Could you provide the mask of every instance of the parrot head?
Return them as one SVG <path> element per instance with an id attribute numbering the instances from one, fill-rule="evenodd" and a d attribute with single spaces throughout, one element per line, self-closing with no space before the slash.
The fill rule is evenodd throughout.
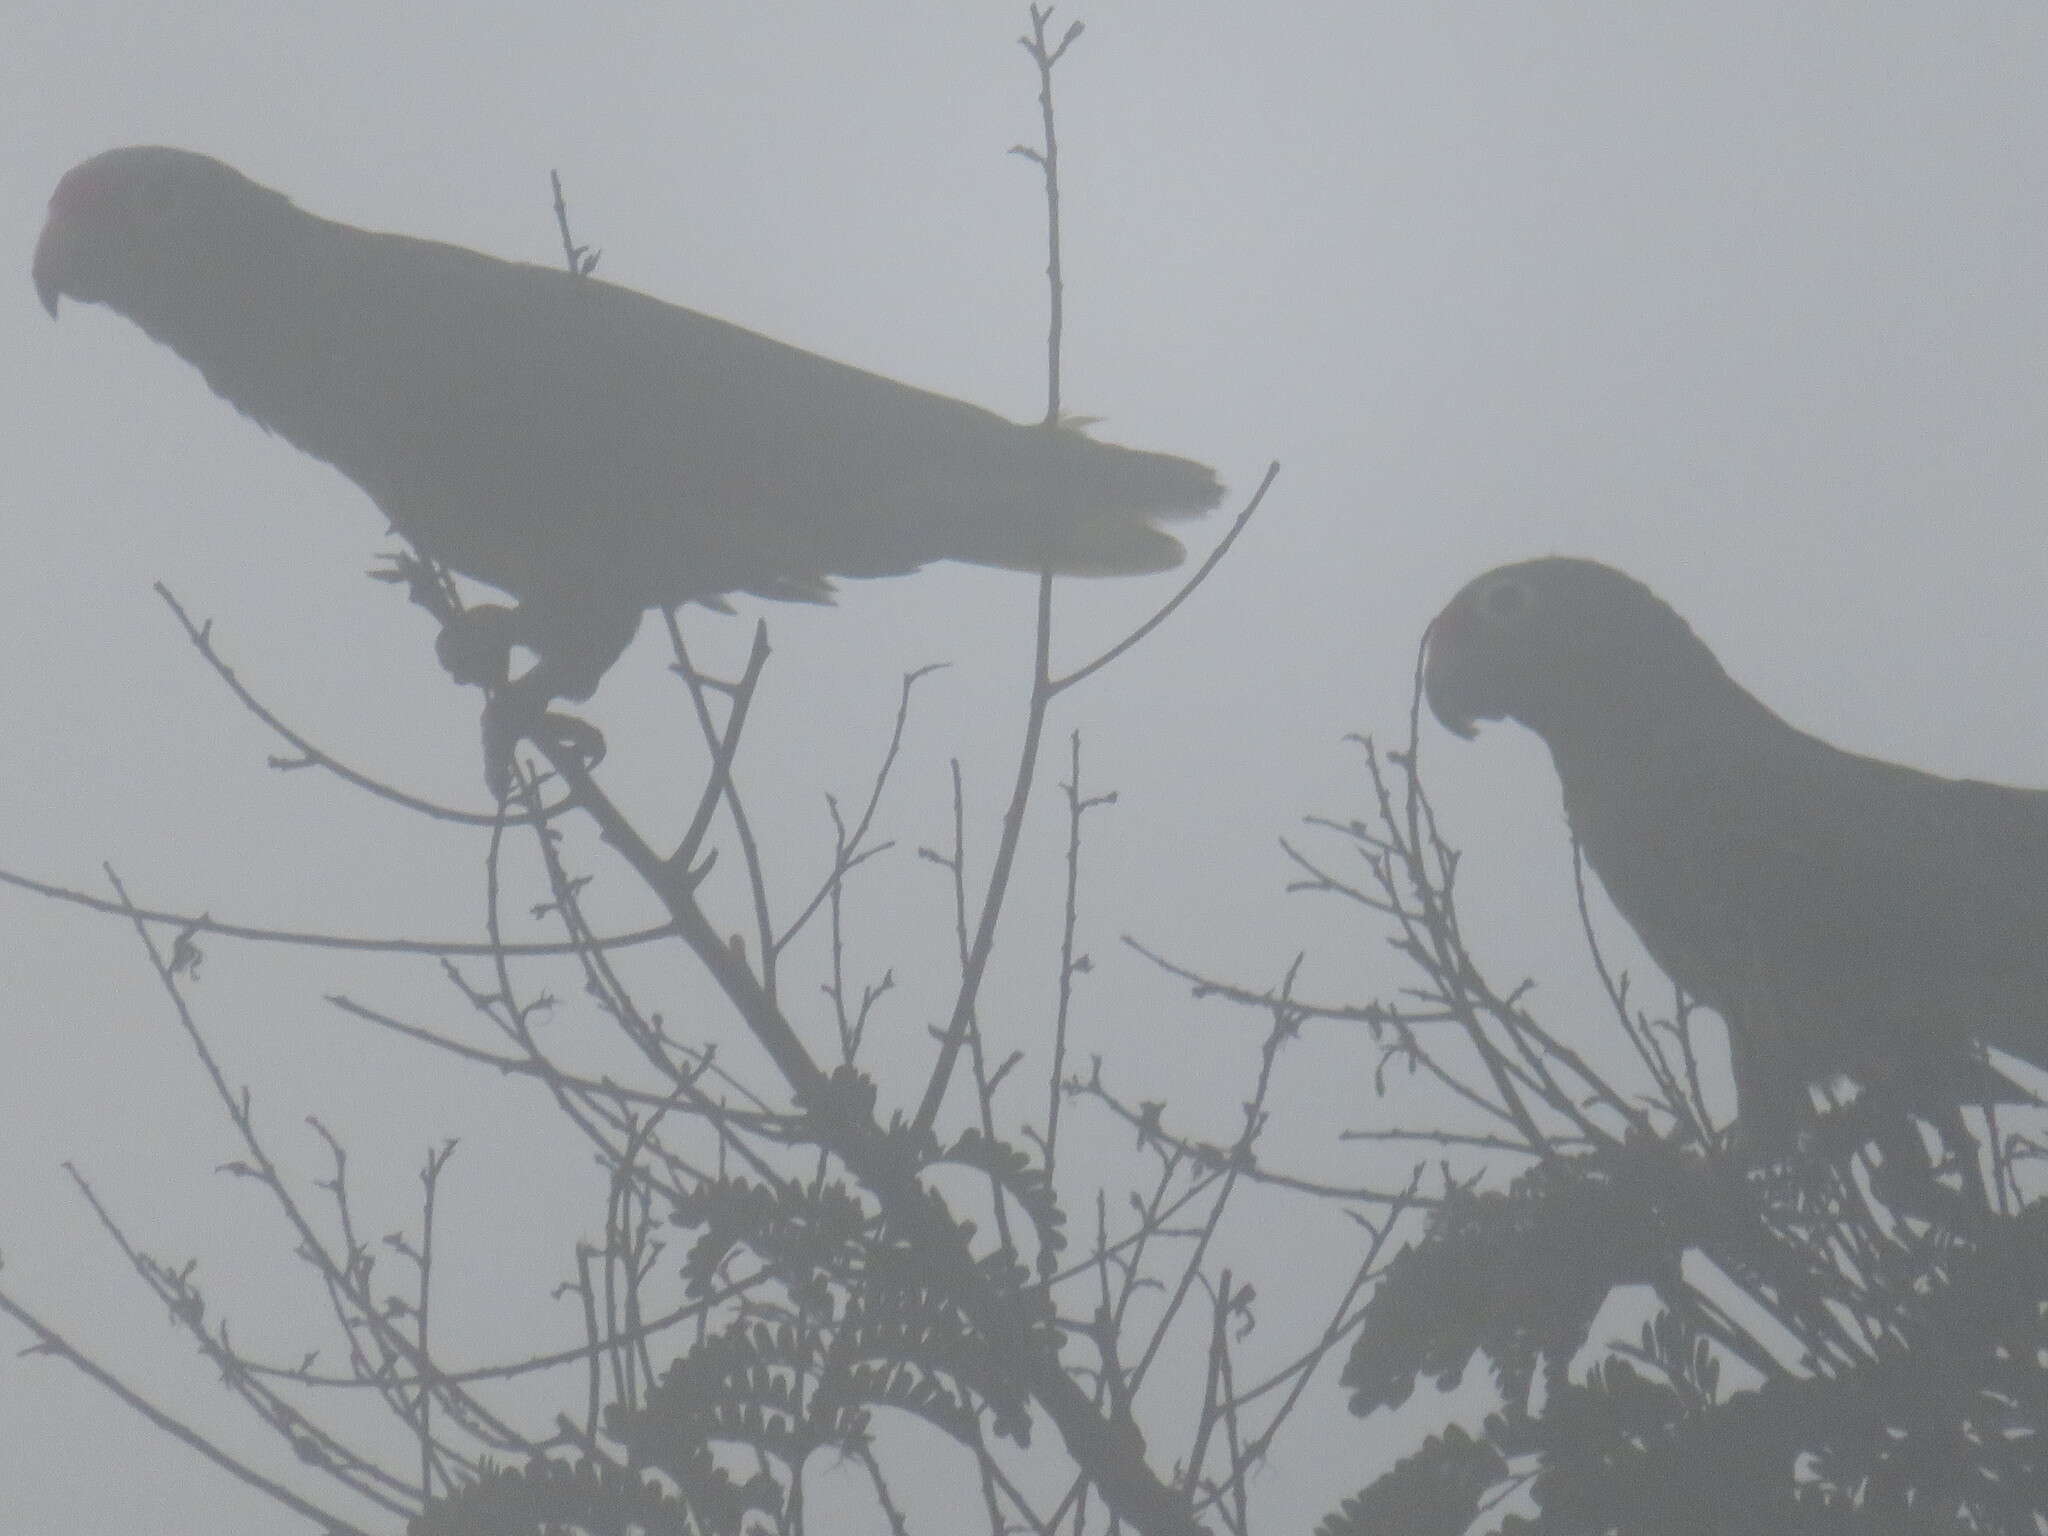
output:
<path id="1" fill-rule="evenodd" d="M 1470 739 L 1480 721 L 1513 718 L 1556 744 L 1558 736 L 1602 719 L 1637 724 L 1666 702 L 1675 662 L 1684 676 L 1703 666 L 1718 675 L 1720 666 L 1681 618 L 1642 583 L 1611 567 L 1583 559 L 1548 557 L 1495 568 L 1469 582 L 1428 626 L 1423 677 L 1424 694 L 1438 720 L 1457 735 Z"/>
<path id="2" fill-rule="evenodd" d="M 130 316 L 149 313 L 152 293 L 181 274 L 218 267 L 221 245 L 231 229 L 247 230 L 248 208 L 267 199 L 287 201 L 216 160 L 194 152 L 158 146 L 134 146 L 107 151 L 77 165 L 61 179 L 50 200 L 47 219 L 33 256 L 32 279 L 42 306 L 55 318 L 61 298 L 106 304 Z"/>

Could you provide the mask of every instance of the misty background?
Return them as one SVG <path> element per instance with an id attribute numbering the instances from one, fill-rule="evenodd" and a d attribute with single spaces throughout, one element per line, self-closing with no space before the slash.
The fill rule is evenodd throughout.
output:
<path id="1" fill-rule="evenodd" d="M 1088 824 L 1076 1052 L 1228 1140 L 1260 1032 L 1125 950 L 1118 936 L 1262 986 L 1305 949 L 1304 991 L 1364 1000 L 1403 980 L 1373 929 L 1294 896 L 1276 842 L 1307 813 L 1366 809 L 1351 730 L 1404 736 L 1416 640 L 1443 600 L 1484 567 L 1547 551 L 1599 557 L 1649 581 L 1767 704 L 1840 745 L 1943 772 L 2048 786 L 2048 550 L 2042 273 L 2048 270 L 2048 13 L 2027 5 L 1274 6 L 1099 0 L 1058 77 L 1067 269 L 1065 404 L 1106 438 L 1215 463 L 1237 499 L 1186 533 L 1199 556 L 1274 458 L 1284 473 L 1238 547 L 1167 629 L 1055 707 L 1002 961 L 983 994 L 992 1038 L 1038 1051 L 1054 968 L 1068 732 L 1083 731 L 1086 787 L 1121 797 Z M 2 867 L 96 891 L 109 861 L 141 903 L 275 927 L 464 939 L 481 933 L 481 837 L 413 822 L 323 777 L 268 769 L 279 744 L 232 702 L 150 589 L 160 579 L 202 620 L 244 682 L 337 758 L 434 798 L 482 808 L 476 697 L 440 673 L 425 616 L 362 574 L 392 542 L 360 491 L 231 412 L 185 364 L 103 309 L 39 310 L 26 271 L 49 191 L 68 166 L 114 144 L 162 141 L 214 154 L 321 215 L 545 263 L 560 260 L 546 178 L 561 171 L 578 237 L 603 251 L 600 276 L 1024 420 L 1043 411 L 1043 210 L 1036 170 L 1006 153 L 1038 131 L 1022 4 L 165 7 L 13 0 L 0 18 L 0 240 L 18 275 L 0 294 L 6 516 Z M 254 1346 L 291 1358 L 288 1311 L 316 1300 L 254 1189 L 211 1171 L 236 1150 L 131 932 L 117 920 L 0 892 L 0 1280 L 103 1360 L 275 1470 L 276 1444 L 244 1423 L 128 1274 L 61 1169 L 73 1161 L 153 1252 L 196 1257 Z M 800 886 L 830 860 L 825 792 L 856 801 L 881 754 L 903 672 L 930 661 L 882 824 L 898 848 L 853 896 L 860 968 L 907 978 L 885 1027 L 919 1061 L 952 941 L 945 876 L 914 854 L 949 837 L 948 758 L 961 758 L 978 888 L 1007 791 L 1030 655 L 1031 580 L 944 565 L 903 580 L 849 585 L 833 610 L 757 604 L 685 621 L 702 660 L 734 666 L 764 613 L 776 648 L 742 757 L 772 866 Z M 347 1141 L 369 1231 L 413 1222 L 424 1151 L 455 1135 L 440 1241 L 472 1255 L 473 1359 L 512 1339 L 577 1339 L 573 1307 L 548 1295 L 595 1222 L 591 1171 L 565 1139 L 532 1143 L 536 1095 L 364 1033 L 322 1000 L 337 992 L 457 1030 L 468 1024 L 433 964 L 210 941 L 194 998 L 228 1070 L 302 1178 L 327 1172 L 309 1112 Z M 15 1530 L 275 1532 L 287 1522 L 55 1361 L 0 1363 L 0 1507 Z M 1425 770 L 1464 865 L 1468 929 L 1499 980 L 1532 974 L 1553 1023 L 1590 998 L 1555 782 L 1534 738 L 1501 728 L 1470 747 L 1426 733 Z M 606 781 L 657 829 L 687 818 L 702 752 L 651 628 L 590 709 L 613 745 Z M 1323 1025 L 1284 1053 L 1268 1160 L 1346 1180 L 1393 1176 L 1334 1133 L 1374 1121 L 1369 1041 Z M 1262 1492 L 1272 1529 L 1302 1529 L 1409 1443 L 1402 1428 L 1349 1417 L 1331 1374 L 1317 1383 Z M 1054 667 L 1089 657 L 1175 589 L 1171 578 L 1060 585 Z M 1325 1207 L 1288 1238 L 1284 1270 L 1344 1266 L 1356 1233 Z M 1271 1235 L 1243 1261 L 1284 1334 L 1288 1282 Z M 622 928 L 650 916 L 615 873 L 591 897 Z M 678 954 L 650 954 L 640 974 L 689 995 Z M 1131 1138 L 1098 1116 L 1082 1130 L 1117 1160 Z M 1615 958 L 1644 969 L 1610 917 Z"/>

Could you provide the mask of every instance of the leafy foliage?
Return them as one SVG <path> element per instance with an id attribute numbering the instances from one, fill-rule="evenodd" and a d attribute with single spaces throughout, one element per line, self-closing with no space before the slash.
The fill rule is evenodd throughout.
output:
<path id="1" fill-rule="evenodd" d="M 948 1150 L 936 1159 L 972 1168 L 982 1173 L 1010 1197 L 1033 1224 L 1039 1241 L 1037 1267 L 1040 1277 L 1050 1277 L 1066 1244 L 1064 1215 L 1042 1165 L 1023 1151 L 970 1126 Z"/>
<path id="2" fill-rule="evenodd" d="M 1981 1219 L 1969 1233 L 1894 1228 L 1887 1261 L 1807 1310 L 1837 1317 L 1824 1343 L 1788 1365 L 1761 1356 L 1762 1384 L 1729 1391 L 1722 1368 L 1744 1339 L 1679 1281 L 1676 1260 L 1690 1246 L 1711 1253 L 1739 1231 L 1727 1204 L 1696 1199 L 1703 1183 L 1639 1148 L 1539 1166 L 1503 1194 L 1463 1194 L 1446 1204 L 1428 1237 L 1392 1263 L 1344 1374 L 1358 1413 L 1403 1402 L 1424 1377 L 1453 1385 L 1476 1352 L 1491 1360 L 1508 1401 L 1475 1438 L 1453 1427 L 1341 1506 L 1322 1536 L 1381 1530 L 1463 1532 L 1490 1500 L 1521 1492 L 1537 1512 L 1504 1515 L 1501 1529 L 1546 1536 L 1591 1532 L 1846 1533 L 1961 1530 L 2034 1532 L 2048 1515 L 2048 1207 Z M 1610 1346 L 1574 1381 L 1563 1369 L 1587 1343 L 1587 1326 L 1614 1284 L 1663 1275 L 1659 1306 L 1633 1346 Z M 1790 1227 L 1764 1191 L 1748 1212 L 1751 1257 L 1815 1226 Z M 1863 1216 L 1836 1206 L 1827 1251 L 1848 1252 L 1879 1237 Z M 1540 1393 L 1528 1391 L 1541 1364 L 1550 1366 Z"/>
<path id="3" fill-rule="evenodd" d="M 1359 1415 L 1402 1404 L 1425 1377 L 1446 1390 L 1457 1385 L 1475 1354 L 1487 1356 L 1510 1399 L 1526 1398 L 1543 1363 L 1562 1367 L 1584 1344 L 1589 1326 L 1614 1286 L 1674 1275 L 1682 1246 L 1675 1213 L 1683 1187 L 1663 1176 L 1634 1140 L 1585 1157 L 1538 1164 L 1504 1192 L 1453 1191 L 1442 1205 L 1424 1239 L 1395 1258 L 1371 1302 L 1341 1378 Z"/>
<path id="4" fill-rule="evenodd" d="M 573 1464 L 541 1458 L 523 1467 L 490 1469 L 480 1479 L 435 1502 L 409 1525 L 410 1536 L 625 1536 L 698 1536 L 698 1532 L 735 1533 L 748 1502 L 744 1493 L 728 1484 L 726 1500 L 695 1502 L 689 1507 L 639 1474 L 602 1462 L 586 1460 Z M 702 1513 L 708 1504 L 718 1512 L 709 1520 L 692 1521 L 691 1507 Z"/>
<path id="5" fill-rule="evenodd" d="M 1505 1479 L 1508 1466 L 1496 1446 L 1454 1425 L 1377 1480 L 1371 1487 L 1345 1500 L 1340 1509 L 1317 1527 L 1317 1536 L 1377 1536 L 1397 1530 L 1407 1536 L 1461 1536 L 1472 1523 L 1482 1498 Z"/>
<path id="6" fill-rule="evenodd" d="M 682 1266 L 689 1293 L 707 1297 L 749 1261 L 773 1277 L 772 1287 L 750 1289 L 729 1324 L 706 1335 L 672 1362 L 640 1404 L 615 1404 L 604 1419 L 607 1435 L 625 1449 L 631 1471 L 606 1463 L 538 1460 L 523 1469 L 494 1469 L 438 1502 L 414 1525 L 415 1536 L 521 1536 L 525 1533 L 736 1533 L 748 1511 L 776 1511 L 814 1450 L 865 1450 L 874 1407 L 913 1414 L 968 1447 L 980 1447 L 984 1412 L 997 1433 L 1023 1440 L 1030 1416 L 1024 1386 L 997 1360 L 927 1256 L 897 1239 L 842 1182 L 784 1186 L 738 1177 L 703 1181 L 675 1201 L 676 1222 L 702 1228 Z M 1029 1194 L 1044 1249 L 1055 1247 L 1064 1217 L 1022 1155 L 978 1134 L 948 1153 Z M 976 1274 L 1013 1294 L 1018 1312 L 1049 1328 L 1050 1306 L 1023 1268 L 1001 1250 L 978 1261 Z M 742 1484 L 722 1469 L 721 1452 L 743 1449 L 761 1470 Z M 675 1494 L 645 1480 L 660 1472 Z"/>

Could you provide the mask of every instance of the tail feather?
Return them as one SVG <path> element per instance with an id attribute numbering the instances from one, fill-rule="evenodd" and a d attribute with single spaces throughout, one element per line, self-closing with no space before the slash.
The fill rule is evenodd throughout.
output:
<path id="1" fill-rule="evenodd" d="M 1144 574 L 1171 568 L 1184 557 L 1181 542 L 1155 524 L 1195 517 L 1217 506 L 1224 492 L 1213 470 L 1192 460 L 1100 442 L 1068 426 L 1029 429 L 1014 442 L 1028 450 L 977 487 L 961 487 L 977 504 L 973 543 L 959 557 L 1002 567 L 1080 575 Z"/>

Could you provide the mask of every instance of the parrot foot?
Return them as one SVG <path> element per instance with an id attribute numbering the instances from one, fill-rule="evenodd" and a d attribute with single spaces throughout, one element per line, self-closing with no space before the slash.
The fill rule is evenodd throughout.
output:
<path id="1" fill-rule="evenodd" d="M 486 785 L 499 804 L 510 800 L 514 787 L 513 752 L 521 740 L 529 739 L 572 755 L 585 771 L 596 767 L 606 755 L 606 742 L 598 728 L 579 718 L 546 709 L 547 698 L 528 693 L 517 683 L 490 694 L 481 720 Z"/>
<path id="2" fill-rule="evenodd" d="M 481 724 L 486 784 L 500 805 L 509 799 L 514 787 L 513 753 L 520 741 L 529 739 L 570 753 L 586 770 L 597 766 L 607 751 L 602 732 L 583 720 L 547 708 L 564 691 L 582 698 L 590 690 L 567 687 L 544 659 L 516 680 L 510 676 L 514 647 L 526 643 L 526 616 L 522 610 L 489 604 L 472 607 L 448 617 L 436 639 L 436 653 L 445 669 L 458 683 L 483 687 L 488 695 Z"/>

